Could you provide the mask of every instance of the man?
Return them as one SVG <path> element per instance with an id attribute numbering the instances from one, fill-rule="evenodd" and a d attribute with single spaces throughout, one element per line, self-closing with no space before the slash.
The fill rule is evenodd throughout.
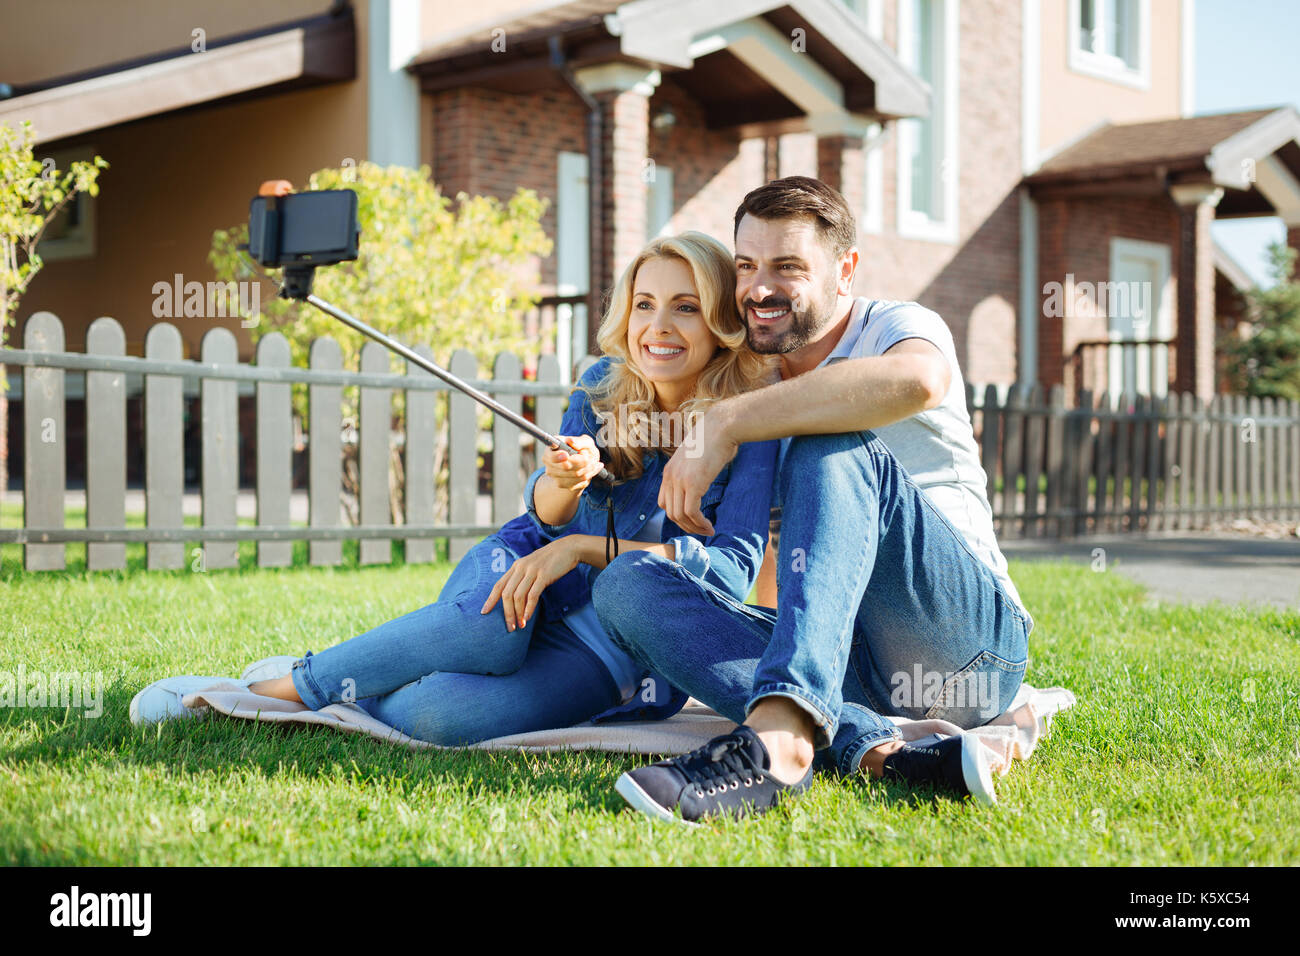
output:
<path id="1" fill-rule="evenodd" d="M 930 785 L 993 802 L 991 774 L 975 740 L 961 734 L 906 746 L 888 716 L 937 717 L 970 729 L 1005 711 L 1019 687 L 1027 662 L 1027 637 L 1033 627 L 997 545 L 952 336 L 940 316 L 914 303 L 873 301 L 850 294 L 859 259 L 852 215 L 840 193 L 816 179 L 788 176 L 749 192 L 735 214 L 737 298 L 754 350 L 780 355 L 781 383 L 717 403 L 697 423 L 696 442 L 679 449 L 665 468 L 659 501 L 670 519 L 688 533 L 712 534 L 698 507 L 702 493 L 743 443 L 776 438 L 784 440 L 768 560 L 775 563 L 775 586 L 760 579 L 759 601 L 776 600 L 776 611 L 739 604 L 667 560 L 642 553 L 622 555 L 597 577 L 592 599 L 608 632 L 640 662 L 742 726 L 699 750 L 622 775 L 616 788 L 638 810 L 667 819 L 761 812 L 809 786 L 814 767 Z"/>

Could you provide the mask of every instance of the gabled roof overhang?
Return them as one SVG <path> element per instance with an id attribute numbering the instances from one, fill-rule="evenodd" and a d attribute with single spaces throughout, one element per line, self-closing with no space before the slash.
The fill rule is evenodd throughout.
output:
<path id="1" fill-rule="evenodd" d="M 810 129 L 821 134 L 862 134 L 870 123 L 929 113 L 929 88 L 868 33 L 860 19 L 835 0 L 637 0 L 625 3 L 577 0 L 527 10 L 514 21 L 471 28 L 425 51 L 409 66 L 427 92 L 465 86 L 481 86 L 512 93 L 562 87 L 551 52 L 556 37 L 570 68 L 620 61 L 655 70 L 690 93 L 703 107 L 710 128 L 742 128 L 746 134 Z"/>
<path id="2" fill-rule="evenodd" d="M 1278 215 L 1291 225 L 1300 224 L 1300 113 L 1289 107 L 1131 124 L 1105 124 L 1054 155 L 1024 180 L 1034 197 L 1041 200 L 1093 196 L 1150 196 L 1166 194 L 1178 187 L 1200 185 L 1224 190 L 1216 208 L 1217 219 Z"/>
<path id="3" fill-rule="evenodd" d="M 31 121 L 38 142 L 48 142 L 148 117 L 202 105 L 275 94 L 355 77 L 356 41 L 352 9 L 345 6 L 335 13 L 282 23 L 255 32 L 208 41 L 206 49 L 197 53 L 187 47 L 17 89 L 15 96 L 0 101 L 0 120 L 16 127 L 24 121 Z"/>

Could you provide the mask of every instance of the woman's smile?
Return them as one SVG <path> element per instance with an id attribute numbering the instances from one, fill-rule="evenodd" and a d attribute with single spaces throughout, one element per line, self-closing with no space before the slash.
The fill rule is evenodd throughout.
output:
<path id="1" fill-rule="evenodd" d="M 678 345 L 668 345 L 660 343 L 645 344 L 642 350 L 644 355 L 651 361 L 658 362 L 668 362 L 679 358 L 687 352 L 686 347 Z"/>

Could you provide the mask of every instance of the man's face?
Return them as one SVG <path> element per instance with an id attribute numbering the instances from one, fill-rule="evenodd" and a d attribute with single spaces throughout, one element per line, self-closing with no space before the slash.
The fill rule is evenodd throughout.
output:
<path id="1" fill-rule="evenodd" d="M 834 321 L 840 281 L 840 265 L 819 237 L 816 221 L 811 217 L 766 220 L 747 215 L 742 218 L 736 237 L 737 302 L 747 328 L 748 346 L 756 352 L 785 354 L 796 351 L 816 340 Z"/>

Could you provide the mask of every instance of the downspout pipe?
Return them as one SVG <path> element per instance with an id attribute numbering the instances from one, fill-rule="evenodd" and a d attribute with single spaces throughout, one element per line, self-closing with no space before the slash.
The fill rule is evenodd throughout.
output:
<path id="1" fill-rule="evenodd" d="M 587 108 L 588 199 L 589 272 L 587 342 L 583 346 L 589 354 L 596 354 L 595 335 L 602 317 L 603 243 L 603 196 L 602 179 L 603 159 L 602 154 L 603 120 L 601 107 L 597 100 L 578 83 L 557 34 L 547 38 L 551 65 Z"/>

